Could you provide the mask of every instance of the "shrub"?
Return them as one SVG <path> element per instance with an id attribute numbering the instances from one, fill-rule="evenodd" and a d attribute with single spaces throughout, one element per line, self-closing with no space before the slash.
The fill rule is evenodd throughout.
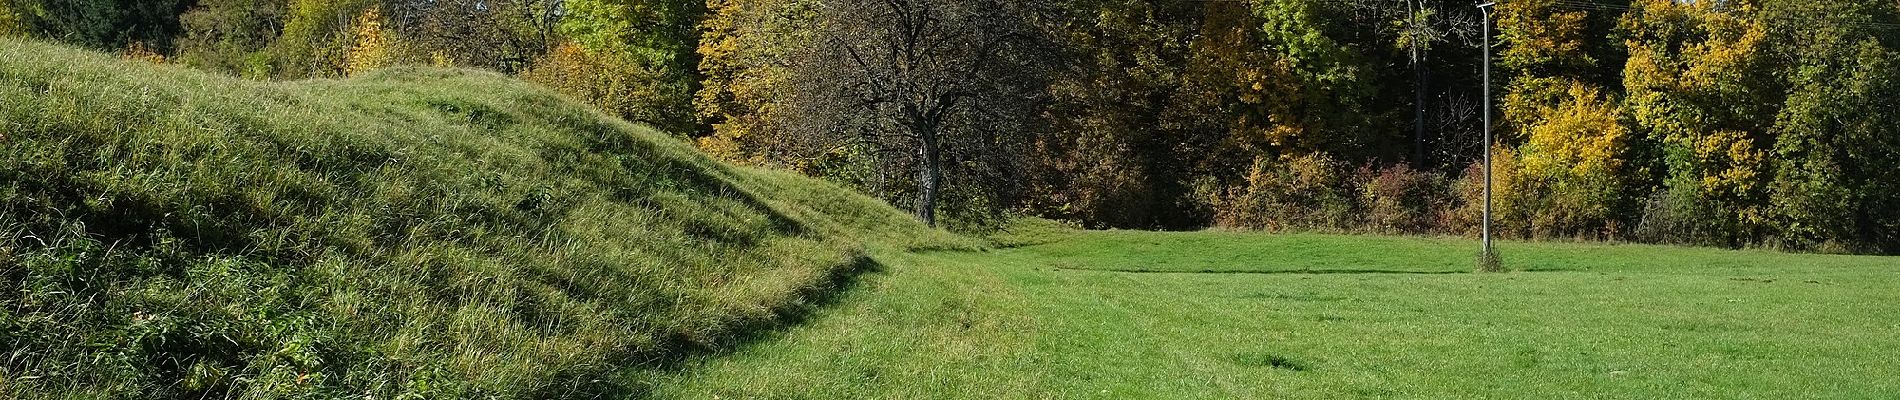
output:
<path id="1" fill-rule="evenodd" d="M 0 36 L 11 36 L 23 34 L 25 30 L 20 25 L 19 18 L 12 9 L 10 2 L 4 1 L 0 1 Z"/>
<path id="2" fill-rule="evenodd" d="M 393 39 L 383 28 L 383 19 L 379 7 L 371 7 L 356 18 L 353 25 L 354 42 L 346 53 L 345 66 L 345 74 L 351 76 L 388 66 L 392 63 L 396 45 Z"/>
<path id="3" fill-rule="evenodd" d="M 1533 221 L 1534 229 L 1554 235 L 1592 235 L 1609 232 L 1614 223 L 1615 211 L 1621 209 L 1622 194 L 1628 175 L 1625 166 L 1631 133 L 1619 120 L 1621 116 L 1614 103 L 1596 90 L 1580 84 L 1571 84 L 1562 103 L 1546 110 L 1542 124 L 1531 127 L 1523 152 L 1526 174 L 1544 181 L 1550 206 Z"/>
<path id="4" fill-rule="evenodd" d="M 143 42 L 134 42 L 130 44 L 121 52 L 120 57 L 125 60 L 140 61 L 155 64 L 162 64 L 168 60 L 164 55 L 157 52 L 148 46 Z"/>
<path id="5" fill-rule="evenodd" d="M 1641 219 L 1633 233 L 1638 241 L 1651 243 L 1693 245 L 1730 245 L 1727 235 L 1722 233 L 1726 225 L 1710 205 L 1702 202 L 1698 194 L 1701 189 L 1693 185 L 1678 185 L 1659 189 L 1647 197 L 1644 204 Z"/>
<path id="6" fill-rule="evenodd" d="M 1358 203 L 1365 219 L 1363 225 L 1364 229 L 1380 233 L 1423 233 L 1440 231 L 1438 209 L 1452 200 L 1448 190 L 1449 183 L 1443 174 L 1415 170 L 1406 165 L 1401 164 L 1375 170 L 1369 166 L 1360 167 L 1355 176 L 1360 196 Z"/>
<path id="7" fill-rule="evenodd" d="M 646 123 L 678 132 L 690 132 L 692 124 L 681 119 L 680 105 L 689 102 L 679 97 L 689 92 L 672 84 L 663 76 L 669 73 L 656 66 L 644 64 L 633 55 L 615 51 L 591 50 L 573 42 L 565 42 L 537 60 L 519 77 L 552 88 L 566 95 L 591 104 L 613 115 L 627 120 Z"/>
<path id="8" fill-rule="evenodd" d="M 1669 175 L 1663 182 L 1664 188 L 1652 193 L 1643 206 L 1642 216 L 1635 232 L 1638 240 L 1659 243 L 1704 245 L 1733 247 L 1750 244 L 1782 245 L 1780 238 L 1770 238 L 1768 199 L 1764 171 L 1767 166 L 1766 153 L 1758 148 L 1748 133 L 1736 131 L 1721 131 L 1693 138 L 1664 138 L 1660 143 L 1669 163 Z"/>
<path id="9" fill-rule="evenodd" d="M 300 0 L 287 2 L 280 34 L 268 44 L 272 60 L 271 77 L 289 79 L 341 76 L 348 72 L 348 54 L 356 36 L 351 25 L 355 18 L 376 5 L 370 0 L 336 0 L 332 1 Z"/>
<path id="10" fill-rule="evenodd" d="M 1524 194 L 1531 189 L 1528 181 L 1523 179 L 1517 153 L 1503 146 L 1493 148 L 1492 189 L 1492 219 L 1494 234 L 1503 235 L 1522 235 L 1528 231 L 1524 210 L 1534 209 L 1523 204 L 1528 198 Z M 1468 167 L 1456 185 L 1455 192 L 1458 198 L 1458 207 L 1447 213 L 1445 227 L 1448 232 L 1470 235 L 1480 233 L 1482 229 L 1482 216 L 1484 205 L 1484 173 L 1482 161 L 1477 161 Z"/>
<path id="11" fill-rule="evenodd" d="M 1321 229 L 1337 229 L 1351 222 L 1353 196 L 1339 164 L 1323 152 L 1289 158 L 1283 163 L 1272 163 L 1263 158 L 1257 158 L 1248 172 L 1245 186 L 1228 189 L 1214 201 L 1217 225 L 1275 231 Z"/>

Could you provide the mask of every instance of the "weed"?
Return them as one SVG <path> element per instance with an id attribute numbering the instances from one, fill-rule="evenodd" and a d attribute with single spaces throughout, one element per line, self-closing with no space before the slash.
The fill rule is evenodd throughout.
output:
<path id="1" fill-rule="evenodd" d="M 1266 353 L 1246 352 L 1232 355 L 1227 359 L 1237 365 L 1249 367 L 1265 367 L 1293 371 L 1307 371 L 1308 367 L 1284 356 Z"/>

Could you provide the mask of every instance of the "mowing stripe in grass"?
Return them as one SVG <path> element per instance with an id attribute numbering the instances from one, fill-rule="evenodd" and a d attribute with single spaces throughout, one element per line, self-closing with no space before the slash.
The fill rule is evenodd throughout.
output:
<path id="1" fill-rule="evenodd" d="M 1455 239 L 1260 234 L 1225 232 L 1167 233 L 1121 232 L 1067 232 L 1061 241 L 1015 238 L 1026 246 L 987 252 L 933 252 L 894 259 L 889 273 L 810 325 L 791 328 L 785 335 L 656 379 L 660 397 L 677 398 L 1156 398 L 1893 398 L 1900 390 L 1900 331 L 1900 258 L 1823 256 L 1671 247 L 1511 242 L 1512 262 L 1576 270 L 1496 274 L 1466 273 L 1471 242 Z M 1327 253 L 1357 254 L 1364 270 L 1438 272 L 1409 263 L 1422 259 L 1461 260 L 1453 273 L 1310 274 L 1267 267 Z M 1007 301 L 977 304 L 977 310 L 916 307 L 975 295 Z M 1011 318 L 1008 331 L 962 329 L 973 318 Z M 912 371 L 914 380 L 862 378 L 861 371 Z M 1182 273 L 1113 271 L 1131 266 L 1178 267 Z M 1208 267 L 1269 273 L 1195 273 Z M 974 350 L 936 343 L 990 343 Z M 995 385 L 1002 378 L 1031 385 Z M 934 291 L 899 290 L 917 287 L 946 288 Z"/>
<path id="2" fill-rule="evenodd" d="M 1298 269 L 1276 270 L 1210 270 L 1188 271 L 1125 269 L 1106 269 L 1068 268 L 1058 267 L 1051 270 L 1062 272 L 1098 272 L 1144 274 L 1292 274 L 1296 275 L 1305 274 L 1325 275 L 1330 274 L 1380 274 L 1425 275 L 1460 274 L 1469 273 L 1468 271 L 1414 271 L 1392 270 L 1362 270 L 1340 269 Z M 1532 270 L 1527 272 L 1554 272 L 1567 270 Z"/>

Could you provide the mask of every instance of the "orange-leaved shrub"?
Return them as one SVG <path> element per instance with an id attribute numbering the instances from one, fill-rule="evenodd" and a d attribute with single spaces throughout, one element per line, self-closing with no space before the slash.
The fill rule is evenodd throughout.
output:
<path id="1" fill-rule="evenodd" d="M 167 62 L 167 57 L 163 54 L 159 53 L 141 41 L 135 41 L 130 44 L 120 52 L 120 58 L 133 61 L 140 61 L 155 64 L 163 64 Z"/>
<path id="2" fill-rule="evenodd" d="M 1492 219 L 1494 233 L 1499 234 L 1521 235 L 1527 231 L 1528 224 L 1524 223 L 1529 208 L 1524 206 L 1525 192 L 1530 189 L 1523 178 L 1517 152 L 1505 146 L 1494 146 L 1492 150 Z M 1455 190 L 1458 200 L 1444 215 L 1442 227 L 1446 232 L 1467 235 L 1478 234 L 1482 228 L 1484 201 L 1485 176 L 1482 161 L 1471 163 L 1455 185 Z"/>
<path id="3" fill-rule="evenodd" d="M 1273 162 L 1266 158 L 1256 158 L 1246 177 L 1244 186 L 1227 188 L 1210 201 L 1217 224 L 1230 227 L 1276 231 L 1295 230 L 1335 229 L 1346 225 L 1351 215 L 1352 192 L 1346 186 L 1348 181 L 1340 164 L 1323 152 L 1289 158 L 1282 162 Z"/>
<path id="4" fill-rule="evenodd" d="M 1323 152 L 1287 158 L 1279 163 L 1259 158 L 1250 169 L 1243 184 L 1214 192 L 1208 202 L 1219 226 L 1276 231 L 1317 231 L 1385 233 L 1389 234 L 1445 232 L 1444 217 L 1458 200 L 1450 190 L 1452 182 L 1442 174 L 1413 169 L 1403 164 L 1377 168 L 1369 164 L 1351 168 Z"/>

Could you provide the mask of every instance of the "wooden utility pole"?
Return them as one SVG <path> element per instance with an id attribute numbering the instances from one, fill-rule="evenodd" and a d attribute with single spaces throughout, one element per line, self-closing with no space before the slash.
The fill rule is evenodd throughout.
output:
<path id="1" fill-rule="evenodd" d="M 1426 86 L 1424 70 L 1422 66 L 1421 31 L 1425 22 L 1422 16 L 1424 9 L 1424 0 L 1407 0 L 1408 14 L 1406 24 L 1406 32 L 1414 81 L 1414 147 L 1412 163 L 1415 169 L 1424 169 L 1428 168 L 1425 162 L 1424 103 Z"/>
<path id="2" fill-rule="evenodd" d="M 1492 233 L 1492 158 L 1491 152 L 1492 142 L 1491 131 L 1492 127 L 1490 63 L 1491 59 L 1490 29 L 1492 21 L 1491 13 L 1497 2 L 1493 1 L 1476 5 L 1483 15 L 1483 64 L 1482 71 L 1484 103 L 1483 107 L 1484 187 L 1484 200 L 1482 222 L 1482 246 L 1479 263 L 1481 269 L 1490 269 L 1497 268 L 1497 257 L 1494 252 Z"/>

